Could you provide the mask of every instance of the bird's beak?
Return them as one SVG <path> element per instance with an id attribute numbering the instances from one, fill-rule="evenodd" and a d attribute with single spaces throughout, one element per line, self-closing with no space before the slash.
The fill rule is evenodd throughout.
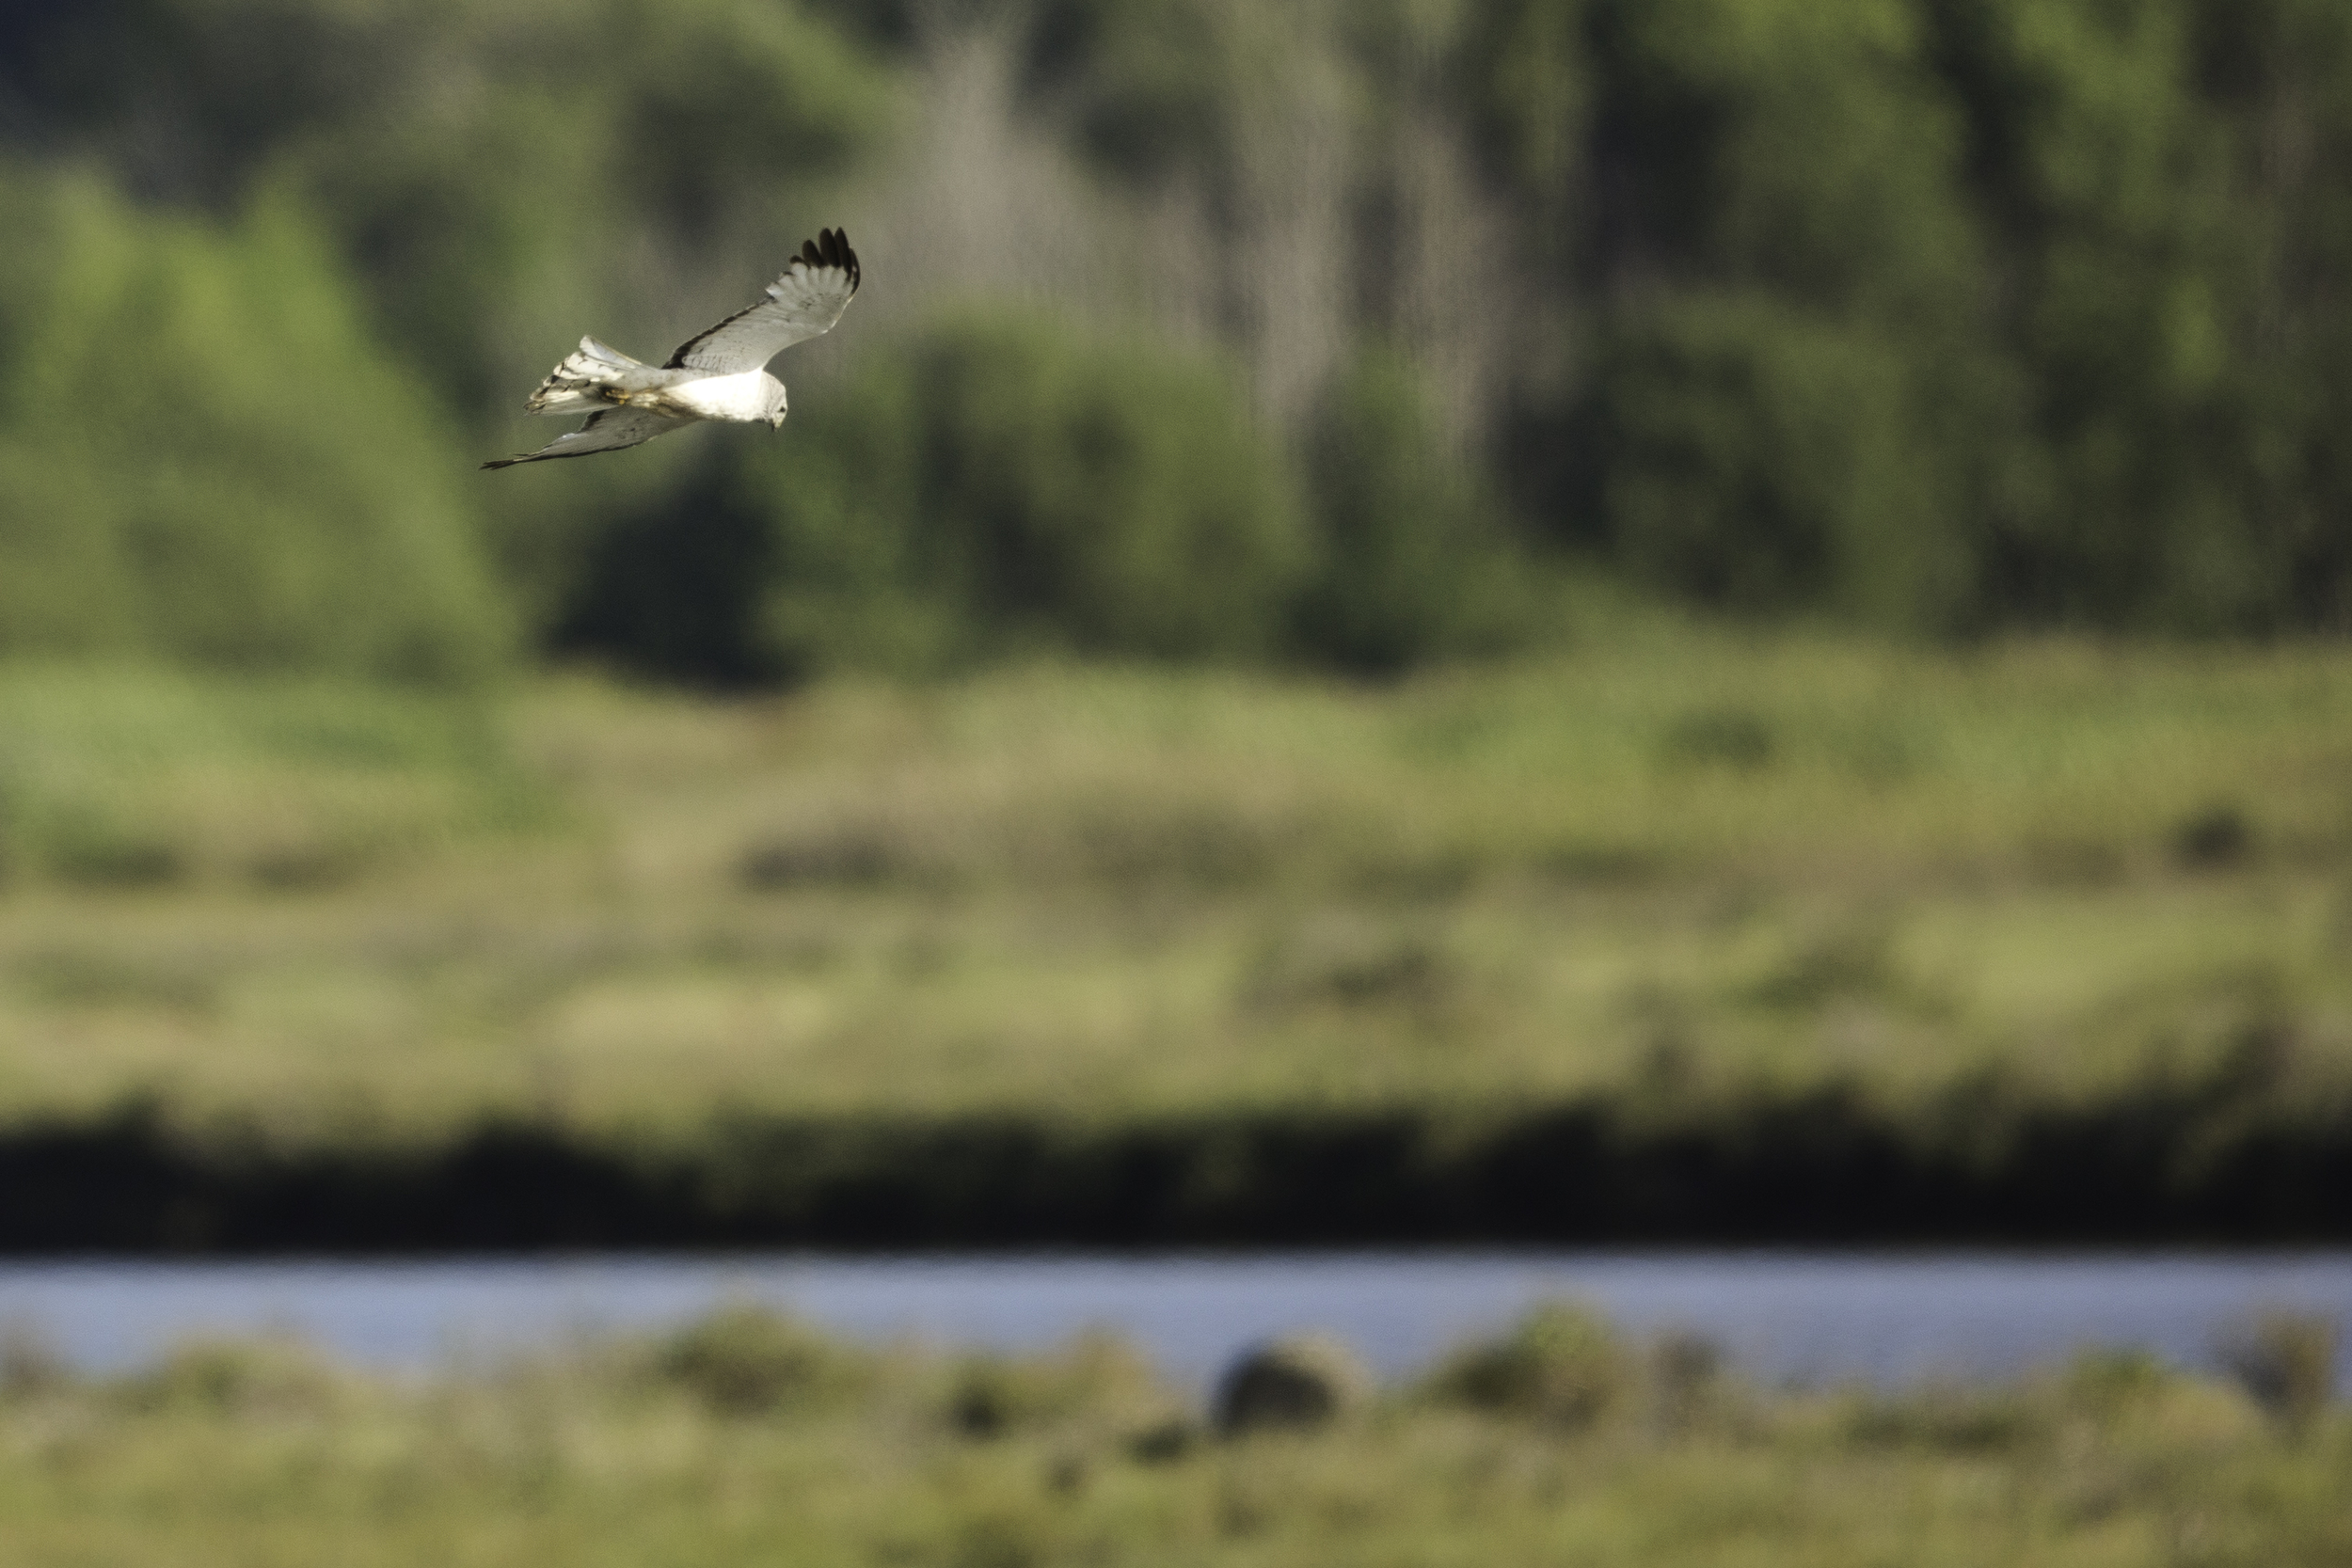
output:
<path id="1" fill-rule="evenodd" d="M 771 418 L 770 421 L 772 430 L 780 430 L 782 425 L 785 421 L 786 416 L 780 413 Z"/>

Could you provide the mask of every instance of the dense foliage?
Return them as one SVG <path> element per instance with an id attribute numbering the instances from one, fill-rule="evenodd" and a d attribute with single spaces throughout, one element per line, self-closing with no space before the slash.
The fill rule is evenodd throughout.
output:
<path id="1" fill-rule="evenodd" d="M 15 370 L 0 391 L 0 653 L 132 652 L 226 665 L 437 679 L 478 675 L 502 657 L 510 627 L 481 550 L 472 505 L 449 465 L 445 414 L 368 340 L 347 284 L 297 207 L 266 198 L 221 230 L 131 211 L 92 183 L 22 180 L 0 191 L 22 244 L 0 298 L 0 332 Z"/>
<path id="2" fill-rule="evenodd" d="M 877 353 L 793 427 L 794 441 L 738 443 L 711 454 L 694 489 L 628 518 L 601 541 L 565 638 L 589 647 L 617 649 L 670 673 L 718 681 L 773 679 L 842 665 L 913 671 L 1010 649 L 1219 657 L 1267 654 L 1281 645 L 1283 609 L 1308 562 L 1308 543 L 1281 454 L 1255 431 L 1224 369 L 1147 340 L 1125 341 L 1079 334 L 1048 315 L 993 313 L 947 320 Z"/>
<path id="3" fill-rule="evenodd" d="M 1748 613 L 1827 613 L 1930 635 L 2048 623 L 2191 634 L 2342 627 L 2352 613 L 2352 20 L 2328 0 L 1462 0 L 1458 5 L 1020 0 L 935 8 L 749 0 L 453 8 L 421 0 L 111 0 L 5 22 L 0 130 L 9 139 L 8 450 L 0 462 L 0 646 L 145 648 L 185 657 L 442 675 L 496 661 L 505 624 L 676 674 L 764 682 L 830 666 L 909 668 L 1036 645 L 1157 657 L 1290 655 L 1380 671 L 1526 637 L 1536 612 L 1499 585 L 1543 555 L 1582 555 L 1667 593 Z M 501 413 L 583 326 L 648 353 L 732 302 L 803 230 L 854 213 L 870 254 L 855 348 L 799 359 L 795 420 L 778 445 L 688 436 L 634 456 L 476 481 L 466 466 L 516 441 Z M 981 55 L 1004 60 L 1001 105 L 956 73 Z M 1013 286 L 1026 314 L 938 304 Z M 338 540 L 334 565 L 305 566 L 310 538 Z M 387 583 L 362 605 L 337 582 Z"/>

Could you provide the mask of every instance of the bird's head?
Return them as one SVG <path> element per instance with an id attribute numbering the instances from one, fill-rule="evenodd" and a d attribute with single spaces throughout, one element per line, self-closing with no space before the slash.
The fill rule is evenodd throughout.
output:
<path id="1" fill-rule="evenodd" d="M 768 420 L 772 430 L 780 430 L 786 419 L 786 412 L 782 409 L 777 409 L 771 413 Z"/>

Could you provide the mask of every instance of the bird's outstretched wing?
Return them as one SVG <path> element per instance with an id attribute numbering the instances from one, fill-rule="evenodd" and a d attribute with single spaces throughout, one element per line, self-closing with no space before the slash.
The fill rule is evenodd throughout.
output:
<path id="1" fill-rule="evenodd" d="M 593 414 L 580 429 L 561 436 L 536 451 L 483 463 L 483 469 L 500 468 L 527 462 L 580 456 L 634 446 L 696 420 L 645 409 L 618 406 Z"/>
<path id="2" fill-rule="evenodd" d="M 817 240 L 808 242 L 777 280 L 767 287 L 765 298 L 681 344 L 662 368 L 736 373 L 759 369 L 782 349 L 828 331 L 835 325 L 860 285 L 860 264 L 843 230 L 824 230 Z"/>

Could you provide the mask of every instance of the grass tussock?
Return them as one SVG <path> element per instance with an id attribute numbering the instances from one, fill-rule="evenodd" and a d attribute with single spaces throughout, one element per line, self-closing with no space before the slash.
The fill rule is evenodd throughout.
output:
<path id="1" fill-rule="evenodd" d="M 1603 1320 L 1571 1306 L 1556 1305 L 1535 1311 L 1503 1338 L 1464 1350 L 1433 1374 L 1429 1389 L 1435 1398 L 1483 1411 L 1518 1415 L 1570 1428 L 1589 1427 L 1626 1398 L 1639 1370 L 1633 1355 Z M 1660 1369 L 1676 1402 L 1690 1402 L 1704 1379 L 1676 1357 L 1692 1355 L 1691 1347 L 1661 1349 Z"/>
<path id="2" fill-rule="evenodd" d="M 1349 1419 L 1208 1424 L 1130 1350 L 1097 1338 L 1036 1355 L 988 1359 L 830 1343 L 808 1326 L 740 1304 L 659 1339 L 585 1345 L 525 1362 L 401 1380 L 361 1376 L 277 1341 L 185 1347 L 151 1367 L 100 1380 L 60 1370 L 0 1390 L 0 1538 L 24 1568 L 127 1560 L 184 1565 L 456 1560 L 493 1566 L 580 1555 L 605 1564 L 785 1560 L 1032 1564 L 1581 1561 L 1638 1564 L 2024 1560 L 2062 1565 L 2338 1561 L 2352 1538 L 2352 1507 L 2341 1486 L 2352 1429 L 2331 1402 L 2289 1435 L 2235 1386 L 2106 1352 L 2004 1386 L 1875 1392 L 1769 1390 L 1748 1385 L 1683 1340 L 1632 1343 L 1578 1308 L 1557 1306 L 1396 1389 L 1358 1388 Z M 826 1399 L 712 1400 L 714 1365 L 772 1368 L 776 1346 L 858 1375 Z M 1613 1397 L 1560 1420 L 1559 1370 L 1609 1344 Z"/>

